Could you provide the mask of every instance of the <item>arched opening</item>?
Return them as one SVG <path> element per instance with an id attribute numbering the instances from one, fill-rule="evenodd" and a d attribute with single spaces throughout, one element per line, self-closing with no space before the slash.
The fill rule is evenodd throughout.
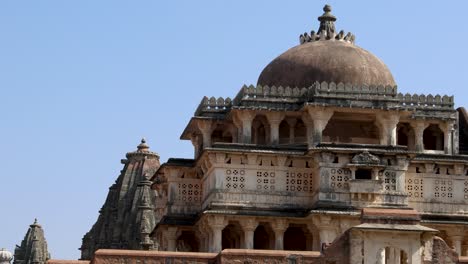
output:
<path id="1" fill-rule="evenodd" d="M 254 233 L 254 249 L 273 249 L 274 247 L 273 242 L 274 244 L 274 234 L 270 227 L 266 224 L 260 224 L 256 229 Z"/>
<path id="2" fill-rule="evenodd" d="M 268 136 L 269 132 L 266 118 L 263 116 L 256 116 L 252 124 L 252 142 L 253 144 L 264 145 L 268 142 Z"/>
<path id="3" fill-rule="evenodd" d="M 436 150 L 440 151 L 444 149 L 444 134 L 438 125 L 432 124 L 425 129 L 423 135 L 423 139 L 424 149 L 427 150 Z"/>
<path id="4" fill-rule="evenodd" d="M 284 120 L 280 123 L 279 128 L 279 143 L 282 144 L 288 144 L 290 140 L 290 131 L 289 126 L 287 122 L 287 121 Z"/>
<path id="5" fill-rule="evenodd" d="M 229 143 L 233 142 L 233 138 L 231 132 L 223 127 L 222 126 L 218 126 L 212 133 L 211 139 L 212 137 L 212 143 Z"/>
<path id="6" fill-rule="evenodd" d="M 301 119 L 298 119 L 295 126 L 294 131 L 294 143 L 307 143 L 307 129 L 304 123 Z"/>
<path id="7" fill-rule="evenodd" d="M 225 227 L 222 232 L 222 249 L 237 248 L 241 248 L 241 242 L 243 238 L 243 234 L 242 230 L 238 224 L 231 223 Z"/>
<path id="8" fill-rule="evenodd" d="M 198 252 L 199 250 L 199 241 L 193 231 L 182 231 L 181 235 L 178 238 L 176 244 L 176 251 L 185 252 Z"/>
<path id="9" fill-rule="evenodd" d="M 358 114 L 351 115 L 348 113 L 335 113 L 329 121 L 323 132 L 323 142 L 340 143 L 372 144 L 380 144 L 379 129 L 375 124 L 374 117 L 370 115 Z"/>
<path id="10" fill-rule="evenodd" d="M 415 136 L 414 131 L 411 126 L 407 123 L 399 123 L 397 127 L 397 145 L 406 146 L 408 147 L 408 150 L 414 150 L 415 148 Z"/>
<path id="11" fill-rule="evenodd" d="M 288 250 L 303 251 L 307 250 L 307 238 L 304 231 L 301 227 L 290 226 L 285 232 L 284 235 L 284 250 Z"/>

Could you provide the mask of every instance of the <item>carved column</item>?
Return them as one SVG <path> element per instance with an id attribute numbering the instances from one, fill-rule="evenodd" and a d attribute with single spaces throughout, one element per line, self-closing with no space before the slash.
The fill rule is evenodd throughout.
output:
<path id="1" fill-rule="evenodd" d="M 377 259 L 376 263 L 379 264 L 383 264 L 387 263 L 385 261 L 385 248 L 381 248 L 381 250 L 380 248 L 377 255 Z"/>
<path id="2" fill-rule="evenodd" d="M 279 128 L 280 124 L 284 118 L 285 114 L 282 112 L 267 112 L 266 116 L 270 125 L 270 143 L 274 145 L 278 145 L 279 143 Z"/>
<path id="3" fill-rule="evenodd" d="M 321 143 L 322 141 L 322 135 L 323 131 L 328 123 L 333 114 L 333 111 L 327 109 L 319 108 L 308 108 L 308 112 L 310 117 L 312 120 L 313 124 L 313 128 L 312 145 L 315 146 Z"/>
<path id="4" fill-rule="evenodd" d="M 216 215 L 217 216 L 213 216 L 208 219 L 208 223 L 212 231 L 212 239 L 211 244 L 210 251 L 216 253 L 221 251 L 222 249 L 222 231 L 227 224 L 227 223 L 226 219 L 222 216 Z"/>
<path id="5" fill-rule="evenodd" d="M 452 154 L 453 144 L 453 135 L 454 127 L 452 122 L 448 122 L 440 126 L 439 124 L 439 126 L 444 133 L 444 152 L 447 154 Z"/>
<path id="6" fill-rule="evenodd" d="M 194 155 L 195 159 L 198 157 L 199 153 L 199 137 L 197 135 L 193 134 L 192 134 L 190 138 L 191 142 L 194 147 Z"/>
<path id="7" fill-rule="evenodd" d="M 244 233 L 244 239 L 242 247 L 246 249 L 253 249 L 254 247 L 254 232 L 258 225 L 257 221 L 254 219 L 246 219 L 241 221 L 240 220 L 240 224 Z"/>
<path id="8" fill-rule="evenodd" d="M 452 242 L 454 248 L 457 253 L 461 256 L 462 252 L 462 246 L 463 236 L 461 235 L 452 235 L 449 237 Z"/>
<path id="9" fill-rule="evenodd" d="M 362 235 L 360 231 L 352 230 L 350 234 L 350 264 L 362 264 L 363 262 L 363 250 Z"/>
<path id="10" fill-rule="evenodd" d="M 255 117 L 255 112 L 251 111 L 238 111 L 237 113 L 237 117 L 238 117 L 242 125 L 242 142 L 248 144 L 252 143 L 252 123 Z"/>
<path id="11" fill-rule="evenodd" d="M 210 147 L 211 145 L 211 137 L 214 127 L 211 122 L 211 120 L 198 120 L 198 127 L 201 133 L 202 133 L 203 141 L 203 148 Z"/>
<path id="12" fill-rule="evenodd" d="M 377 116 L 377 120 L 378 124 L 381 129 L 380 140 L 380 144 L 385 145 L 391 145 L 393 146 L 397 144 L 397 125 L 399 121 L 399 115 L 398 115 L 394 113 L 387 113 L 385 114 L 378 114 Z"/>
<path id="13" fill-rule="evenodd" d="M 312 147 L 313 146 L 313 142 L 314 128 L 313 122 L 308 113 L 304 113 L 302 116 L 302 120 L 304 124 L 306 127 L 306 134 L 308 147 Z"/>
<path id="14" fill-rule="evenodd" d="M 285 120 L 287 121 L 289 128 L 289 143 L 291 144 L 295 143 L 295 126 L 297 122 L 297 119 L 295 118 L 289 118 Z"/>
<path id="15" fill-rule="evenodd" d="M 167 247 L 167 251 L 176 251 L 177 230 L 177 227 L 169 227 L 166 232 Z"/>
<path id="16" fill-rule="evenodd" d="M 336 237 L 336 223 L 333 223 L 332 219 L 330 216 L 324 215 L 318 215 L 313 217 L 313 222 L 316 227 L 317 225 L 318 231 L 319 229 L 321 247 L 323 248 L 325 246 L 329 245 Z"/>
<path id="17" fill-rule="evenodd" d="M 279 219 L 272 223 L 272 228 L 275 234 L 275 249 L 278 250 L 283 250 L 284 248 L 284 233 L 288 227 L 288 224 L 286 220 L 284 219 Z"/>
<path id="18" fill-rule="evenodd" d="M 414 131 L 415 141 L 415 147 L 416 151 L 420 152 L 424 151 L 423 136 L 424 130 L 429 126 L 425 122 L 421 120 L 416 120 L 418 121 L 413 122 L 410 124 L 412 127 Z"/>

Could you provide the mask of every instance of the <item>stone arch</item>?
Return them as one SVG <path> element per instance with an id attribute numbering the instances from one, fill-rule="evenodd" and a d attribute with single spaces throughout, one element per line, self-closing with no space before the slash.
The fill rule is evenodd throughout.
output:
<path id="1" fill-rule="evenodd" d="M 282 144 L 288 144 L 289 142 L 290 135 L 290 131 L 289 126 L 286 120 L 284 120 L 280 123 L 279 128 L 279 143 Z"/>
<path id="2" fill-rule="evenodd" d="M 211 139 L 212 143 L 232 143 L 233 141 L 233 137 L 231 131 L 230 131 L 223 126 L 222 125 L 218 125 L 212 133 L 211 135 L 212 141 Z"/>
<path id="3" fill-rule="evenodd" d="M 308 246 L 307 244 L 313 242 L 307 237 L 311 235 L 306 235 L 306 230 L 302 227 L 292 225 L 288 227 L 284 233 L 284 250 L 303 251 L 308 250 Z"/>
<path id="4" fill-rule="evenodd" d="M 230 223 L 223 229 L 222 234 L 222 249 L 237 248 L 241 248 L 241 243 L 243 240 L 243 234 L 242 230 L 240 226 L 237 222 L 233 222 L 235 223 Z"/>
<path id="5" fill-rule="evenodd" d="M 427 150 L 434 150 L 443 151 L 444 149 L 444 134 L 443 132 L 438 125 L 434 124 L 430 124 L 424 131 L 423 135 L 423 139 L 424 149 Z"/>
<path id="6" fill-rule="evenodd" d="M 257 227 L 254 232 L 254 249 L 274 249 L 274 233 L 269 224 L 264 223 L 260 223 Z"/>
<path id="7" fill-rule="evenodd" d="M 415 150 L 415 136 L 413 128 L 411 127 L 409 123 L 399 123 L 397 126 L 397 145 L 407 146 L 409 151 L 410 150 Z"/>
<path id="8" fill-rule="evenodd" d="M 295 125 L 294 130 L 294 143 L 307 143 L 307 129 L 302 119 L 298 119 Z"/>
<path id="9" fill-rule="evenodd" d="M 264 115 L 257 115 L 253 121 L 252 124 L 252 142 L 253 144 L 264 145 L 268 143 L 269 135 L 269 128 L 268 123 Z"/>
<path id="10" fill-rule="evenodd" d="M 176 251 L 185 252 L 199 252 L 199 240 L 193 231 L 182 231 L 180 235 L 176 241 Z"/>

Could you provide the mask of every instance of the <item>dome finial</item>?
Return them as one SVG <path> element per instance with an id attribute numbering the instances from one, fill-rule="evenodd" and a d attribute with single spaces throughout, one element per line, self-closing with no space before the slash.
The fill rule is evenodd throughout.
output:
<path id="1" fill-rule="evenodd" d="M 323 9 L 324 13 L 322 16 L 318 17 L 318 19 L 320 22 L 320 26 L 318 31 L 319 35 L 323 30 L 328 35 L 330 35 L 335 32 L 335 27 L 334 22 L 336 21 L 336 17 L 335 16 L 331 14 L 332 9 L 330 5 L 326 4 Z"/>
<path id="2" fill-rule="evenodd" d="M 144 137 L 141 139 L 141 143 L 137 146 L 138 152 L 148 152 L 149 146 L 146 142 L 146 140 Z"/>

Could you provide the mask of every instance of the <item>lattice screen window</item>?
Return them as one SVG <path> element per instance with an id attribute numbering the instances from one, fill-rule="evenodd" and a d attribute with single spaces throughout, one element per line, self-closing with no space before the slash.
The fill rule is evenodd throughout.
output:
<path id="1" fill-rule="evenodd" d="M 423 179 L 421 178 L 407 178 L 406 181 L 406 191 L 408 195 L 408 197 L 416 199 L 422 199 L 424 194 L 423 191 Z"/>
<path id="2" fill-rule="evenodd" d="M 330 170 L 331 174 L 331 187 L 336 190 L 346 190 L 350 187 L 349 186 L 348 182 L 351 176 L 351 171 L 348 169 L 341 168 L 339 169 L 332 169 Z"/>
<path id="3" fill-rule="evenodd" d="M 314 191 L 313 190 L 312 186 L 313 182 L 313 175 L 312 173 L 302 172 L 287 172 L 286 175 L 286 191 L 310 192 Z"/>
<path id="4" fill-rule="evenodd" d="M 227 169 L 226 172 L 226 182 L 225 187 L 226 189 L 235 190 L 243 190 L 245 187 L 245 170 L 235 169 Z"/>
<path id="5" fill-rule="evenodd" d="M 178 199 L 185 202 L 197 202 L 201 201 L 202 193 L 201 184 L 197 183 L 179 183 L 178 186 Z"/>
<path id="6" fill-rule="evenodd" d="M 260 190 L 267 191 L 274 191 L 275 189 L 275 184 L 276 182 L 275 175 L 276 177 L 275 172 L 261 171 L 257 171 L 257 190 L 262 191 Z"/>
<path id="7" fill-rule="evenodd" d="M 380 172 L 379 173 L 379 177 L 382 177 L 384 190 L 389 192 L 396 191 L 396 172 L 392 171 L 382 171 Z"/>
<path id="8" fill-rule="evenodd" d="M 451 180 L 435 180 L 434 189 L 434 196 L 435 198 L 444 199 L 449 199 L 453 198 L 453 184 Z"/>
<path id="9" fill-rule="evenodd" d="M 468 199 L 468 180 L 465 180 L 464 183 L 464 199 Z"/>

